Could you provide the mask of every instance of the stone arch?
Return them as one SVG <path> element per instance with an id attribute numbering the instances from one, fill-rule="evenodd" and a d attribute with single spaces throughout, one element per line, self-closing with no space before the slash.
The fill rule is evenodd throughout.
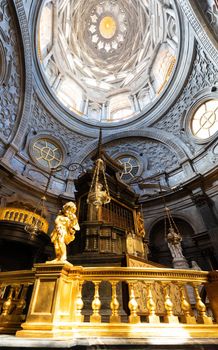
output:
<path id="1" fill-rule="evenodd" d="M 187 146 L 177 137 L 173 136 L 165 131 L 154 128 L 146 128 L 143 130 L 136 130 L 119 132 L 114 135 L 110 135 L 103 138 L 103 144 L 106 144 L 110 142 L 125 138 L 138 137 L 152 139 L 159 142 L 163 144 L 171 150 L 176 154 L 179 161 L 183 161 L 189 157 L 191 153 Z M 98 144 L 98 140 L 96 140 L 90 144 L 82 151 L 77 155 L 76 161 L 81 162 L 90 154 L 96 149 Z"/>
<path id="2" fill-rule="evenodd" d="M 172 257 L 166 241 L 165 235 L 168 230 L 169 224 L 163 217 L 156 220 L 149 233 L 149 237 L 150 257 L 151 260 L 164 265 L 167 267 L 172 267 Z M 192 260 L 195 260 L 202 269 L 206 268 L 205 264 L 194 239 L 194 231 L 192 223 L 186 220 L 179 215 L 177 216 L 173 216 L 174 221 L 182 237 L 182 245 L 183 253 L 185 257 L 190 264 Z"/>
<path id="3" fill-rule="evenodd" d="M 191 216 L 187 215 L 185 215 L 182 213 L 173 213 L 171 210 L 171 213 L 174 219 L 177 219 L 186 222 L 188 222 L 191 227 L 193 234 L 195 234 L 197 233 L 197 229 L 195 223 L 196 222 L 191 221 Z M 165 219 L 165 216 L 164 207 L 162 213 L 160 212 L 156 218 L 151 222 L 150 223 L 146 228 L 148 233 L 149 238 L 150 236 L 150 231 L 151 233 L 154 229 L 154 228 L 158 222 Z"/>

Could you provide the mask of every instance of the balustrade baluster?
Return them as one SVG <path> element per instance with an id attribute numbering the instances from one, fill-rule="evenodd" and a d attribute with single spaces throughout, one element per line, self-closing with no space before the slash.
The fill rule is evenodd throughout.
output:
<path id="1" fill-rule="evenodd" d="M 110 323 L 119 323 L 121 322 L 121 318 L 118 313 L 119 307 L 119 302 L 118 302 L 116 290 L 117 282 L 113 281 L 111 282 L 112 288 L 112 296 L 111 300 L 110 307 L 112 311 L 112 313 L 110 317 Z"/>
<path id="2" fill-rule="evenodd" d="M 3 282 L 0 286 L 0 299 L 3 299 L 4 298 L 5 290 L 6 292 L 6 288 L 7 284 L 6 286 Z"/>
<path id="3" fill-rule="evenodd" d="M 22 287 L 20 284 L 16 284 L 12 287 L 14 287 L 14 299 L 18 299 L 20 291 L 21 291 Z"/>
<path id="4" fill-rule="evenodd" d="M 169 323 L 179 323 L 178 317 L 173 314 L 173 304 L 170 297 L 169 291 L 169 287 L 170 287 L 168 283 L 162 283 L 164 292 L 164 306 L 166 311 L 166 315 L 164 315 L 164 322 Z"/>
<path id="5" fill-rule="evenodd" d="M 6 285 L 2 283 L 0 286 L 0 316 L 3 310 L 3 302 L 5 301 L 3 301 L 7 285 Z"/>
<path id="6" fill-rule="evenodd" d="M 84 320 L 84 316 L 83 316 L 81 311 L 82 311 L 84 304 L 82 298 L 82 291 L 83 281 L 79 281 L 78 294 L 77 293 L 76 306 L 76 321 L 79 322 L 83 322 Z"/>
<path id="7" fill-rule="evenodd" d="M 9 219 L 12 221 L 14 221 L 14 217 L 15 213 L 16 212 L 12 211 L 9 213 Z"/>
<path id="8" fill-rule="evenodd" d="M 147 295 L 147 304 L 148 314 L 147 319 L 149 323 L 160 323 L 160 319 L 159 316 L 157 316 L 155 312 L 156 310 L 156 306 L 155 302 L 153 298 L 152 291 L 152 286 L 150 283 L 146 285 Z"/>
<path id="9" fill-rule="evenodd" d="M 195 324 L 196 322 L 196 321 L 195 317 L 191 314 L 192 311 L 191 306 L 188 300 L 187 293 L 186 289 L 184 284 L 178 284 L 179 288 L 181 297 L 181 307 L 184 314 L 181 317 L 181 321 L 184 323 L 191 324 Z"/>
<path id="10" fill-rule="evenodd" d="M 4 214 L 3 220 L 8 220 L 10 217 L 10 212 L 8 211 L 6 211 L 5 216 Z"/>
<path id="11" fill-rule="evenodd" d="M 2 316 L 5 316 L 9 314 L 11 310 L 12 305 L 12 301 L 13 297 L 14 288 L 12 285 L 10 288 L 9 294 L 6 300 L 3 304 L 2 311 Z"/>
<path id="12" fill-rule="evenodd" d="M 28 290 L 29 284 L 25 285 L 23 285 L 23 286 L 20 298 L 16 306 L 15 312 L 13 312 L 17 315 L 22 315 L 24 309 L 26 305 L 26 295 Z"/>
<path id="13" fill-rule="evenodd" d="M 20 213 L 19 220 L 20 222 L 24 222 L 24 213 Z"/>
<path id="14" fill-rule="evenodd" d="M 211 317 L 207 316 L 206 311 L 206 307 L 204 303 L 203 303 L 199 294 L 199 292 L 198 287 L 201 285 L 194 283 L 192 283 L 193 288 L 194 290 L 196 301 L 196 305 L 195 305 L 198 312 L 197 321 L 199 323 L 208 324 L 212 324 L 213 322 Z"/>
<path id="15" fill-rule="evenodd" d="M 129 300 L 130 298 L 128 305 L 130 311 L 129 322 L 129 323 L 133 324 L 138 323 L 140 322 L 140 318 L 137 314 L 138 304 L 135 298 L 134 287 L 134 282 L 128 282 L 129 288 L 129 293 L 130 295 Z"/>
<path id="16" fill-rule="evenodd" d="M 98 281 L 93 281 L 93 282 L 95 286 L 95 291 L 94 298 L 92 302 L 92 307 L 93 313 L 90 317 L 90 322 L 98 323 L 101 322 L 101 316 L 99 312 L 99 311 L 101 307 L 101 302 L 99 296 L 99 286 L 100 282 Z"/>

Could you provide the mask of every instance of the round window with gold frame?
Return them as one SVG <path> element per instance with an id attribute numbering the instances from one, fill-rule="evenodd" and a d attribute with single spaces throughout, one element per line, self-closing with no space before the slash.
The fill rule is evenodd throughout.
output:
<path id="1" fill-rule="evenodd" d="M 206 140 L 214 135 L 218 130 L 218 100 L 216 99 L 211 99 L 202 103 L 195 111 L 192 117 L 191 122 L 191 131 L 193 136 L 200 140 Z"/>
<path id="2" fill-rule="evenodd" d="M 31 155 L 34 161 L 43 167 L 49 169 L 56 168 L 62 164 L 63 160 L 63 152 L 60 146 L 54 141 L 48 138 L 44 137 L 40 138 L 38 138 L 34 140 L 31 144 L 30 149 Z"/>

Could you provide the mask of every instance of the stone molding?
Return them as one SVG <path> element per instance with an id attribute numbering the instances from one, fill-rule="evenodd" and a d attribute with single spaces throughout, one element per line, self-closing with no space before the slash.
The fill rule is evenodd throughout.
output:
<path id="1" fill-rule="evenodd" d="M 13 0 L 17 16 L 19 22 L 20 30 L 23 42 L 24 66 L 25 64 L 25 94 L 23 104 L 22 116 L 15 136 L 12 142 L 12 144 L 15 149 L 19 149 L 23 141 L 22 137 L 24 136 L 27 129 L 30 115 L 31 104 L 32 94 L 32 64 L 31 43 L 29 33 L 28 24 L 24 7 L 22 0 Z"/>
<path id="2" fill-rule="evenodd" d="M 205 49 L 204 50 L 213 62 L 216 66 L 217 65 L 218 59 L 218 43 L 215 38 L 214 36 L 208 28 L 203 17 L 198 9 L 197 5 L 195 0 L 180 0 L 180 5 L 184 13 L 192 27 L 194 31 L 196 37 L 201 46 Z"/>
<path id="3" fill-rule="evenodd" d="M 181 10 L 178 5 L 178 11 L 180 16 L 180 20 L 184 33 L 183 33 L 189 40 L 183 40 L 179 55 L 179 58 L 175 72 L 173 72 L 172 77 L 169 82 L 169 86 L 166 87 L 167 91 L 163 92 L 158 102 L 153 104 L 146 110 L 135 117 L 116 123 L 101 123 L 93 121 L 88 122 L 85 118 L 81 118 L 71 115 L 64 106 L 57 102 L 54 95 L 51 90 L 48 88 L 43 80 L 43 74 L 38 61 L 37 53 L 35 48 L 36 44 L 36 40 L 33 40 L 32 44 L 33 56 L 33 78 L 35 87 L 40 100 L 47 106 L 48 110 L 56 120 L 66 125 L 71 130 L 92 137 L 97 137 L 100 124 L 104 129 L 106 134 L 111 134 L 124 130 L 126 131 L 135 128 L 146 127 L 161 117 L 173 105 L 175 100 L 181 92 L 188 76 L 192 62 L 194 47 L 194 36 L 188 23 Z M 32 5 L 30 17 L 32 21 L 32 37 L 36 36 L 35 29 L 37 26 L 37 14 L 41 5 L 37 2 L 34 7 Z"/>
<path id="4" fill-rule="evenodd" d="M 178 138 L 170 134 L 165 131 L 152 128 L 146 128 L 143 130 L 134 130 L 119 132 L 116 134 L 107 136 L 103 138 L 103 143 L 106 144 L 112 141 L 118 140 L 123 138 L 138 137 L 153 139 L 153 140 L 158 141 L 162 143 L 173 151 L 177 156 L 180 162 L 181 162 L 188 158 L 191 154 L 189 148 Z M 95 150 L 98 144 L 98 140 L 95 140 L 79 153 L 75 159 L 75 161 L 79 161 L 81 162 L 91 153 Z"/>
<path id="5" fill-rule="evenodd" d="M 6 146 L 12 139 L 13 135 L 15 132 L 15 126 L 20 115 L 20 109 L 22 102 L 22 86 L 21 77 L 22 73 L 20 52 L 19 51 L 19 46 L 22 42 L 17 34 L 18 28 L 15 12 L 11 2 L 5 0 L 0 2 L 0 41 L 1 45 L 0 60 L 1 67 L 0 72 L 1 77 L 0 90 L 0 128 L 1 140 Z"/>

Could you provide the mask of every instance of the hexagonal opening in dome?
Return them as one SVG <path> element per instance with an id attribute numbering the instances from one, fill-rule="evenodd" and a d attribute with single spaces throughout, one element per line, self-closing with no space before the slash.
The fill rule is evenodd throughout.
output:
<path id="1" fill-rule="evenodd" d="M 106 16 L 102 18 L 99 25 L 99 31 L 103 38 L 104 37 L 106 39 L 112 39 L 114 37 L 116 30 L 117 27 L 116 22 L 112 16 Z"/>

